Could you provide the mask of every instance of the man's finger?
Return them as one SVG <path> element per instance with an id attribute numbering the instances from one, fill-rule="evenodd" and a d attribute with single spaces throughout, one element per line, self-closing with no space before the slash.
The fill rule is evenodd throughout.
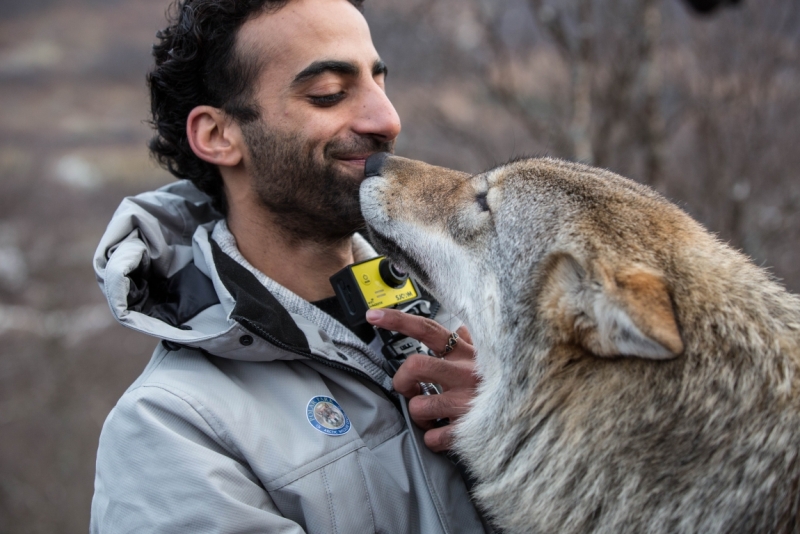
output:
<path id="1" fill-rule="evenodd" d="M 453 352 L 452 350 L 449 354 L 442 355 L 443 358 L 449 361 L 474 360 L 475 354 L 471 336 L 466 326 L 463 325 L 456 330 L 456 334 L 460 337 L 456 342 Z"/>
<path id="2" fill-rule="evenodd" d="M 456 331 L 457 334 L 464 340 L 469 344 L 472 345 L 474 344 L 468 329 L 467 329 L 465 325 L 461 325 Z"/>
<path id="3" fill-rule="evenodd" d="M 466 362 L 454 361 L 449 361 L 419 354 L 411 354 L 400 367 L 393 378 L 393 383 L 395 390 L 408 397 L 413 395 L 414 391 L 419 391 L 418 382 L 429 382 L 439 384 L 446 390 L 456 386 L 463 387 L 464 384 L 477 384 L 477 378 L 474 374 L 474 366 L 471 360 Z"/>
<path id="4" fill-rule="evenodd" d="M 458 392 L 446 392 L 436 395 L 422 395 L 411 398 L 408 404 L 409 413 L 412 418 L 418 425 L 422 422 L 429 421 L 434 421 L 438 419 L 456 419 L 466 413 L 469 408 L 469 402 L 472 397 L 468 392 L 461 390 Z"/>
<path id="5" fill-rule="evenodd" d="M 367 311 L 366 319 L 373 325 L 388 330 L 396 331 L 421 342 L 434 351 L 440 352 L 444 349 L 451 332 L 433 320 L 390 309 L 376 309 Z M 458 348 L 458 342 L 455 347 Z"/>
<path id="6" fill-rule="evenodd" d="M 443 427 L 430 429 L 424 433 L 424 441 L 426 446 L 435 452 L 443 452 L 449 450 L 452 446 L 454 437 L 453 434 L 453 425 L 448 425 Z"/>

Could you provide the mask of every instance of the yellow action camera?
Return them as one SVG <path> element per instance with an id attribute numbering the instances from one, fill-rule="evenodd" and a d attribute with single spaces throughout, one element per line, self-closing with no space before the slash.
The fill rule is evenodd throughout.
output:
<path id="1" fill-rule="evenodd" d="M 381 256 L 367 261 L 351 265 L 338 272 L 330 278 L 331 283 L 350 325 L 355 326 L 366 322 L 365 315 L 369 309 L 390 307 L 412 301 L 420 297 L 420 292 L 414 281 L 406 273 L 401 271 L 385 257 Z"/>

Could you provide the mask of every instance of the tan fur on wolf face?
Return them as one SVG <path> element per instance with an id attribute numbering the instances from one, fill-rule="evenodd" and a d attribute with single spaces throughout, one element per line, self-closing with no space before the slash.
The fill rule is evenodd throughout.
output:
<path id="1" fill-rule="evenodd" d="M 377 247 L 405 267 L 466 322 L 475 341 L 481 385 L 473 407 L 457 428 L 457 448 L 478 478 L 477 500 L 508 533 L 627 532 L 800 532 L 800 299 L 786 292 L 746 258 L 715 239 L 687 215 L 649 189 L 606 171 L 549 158 L 520 160 L 474 176 L 397 157 L 388 157 L 380 175 L 366 180 L 361 187 L 362 208 Z"/>

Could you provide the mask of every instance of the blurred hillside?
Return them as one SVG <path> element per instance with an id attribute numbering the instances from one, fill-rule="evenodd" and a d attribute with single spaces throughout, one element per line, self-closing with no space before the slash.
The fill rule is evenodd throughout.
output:
<path id="1" fill-rule="evenodd" d="M 147 98 L 144 82 L 153 35 L 162 23 L 165 1 L 112 2 L 0 1 L 0 261 L 0 533 L 87 532 L 98 431 L 114 403 L 145 365 L 155 343 L 114 323 L 95 281 L 90 261 L 100 236 L 121 198 L 166 183 L 170 178 L 150 162 L 144 145 L 150 133 L 146 124 Z"/>
<path id="2" fill-rule="evenodd" d="M 731 243 L 767 266 L 793 290 L 800 291 L 800 149 L 800 3 L 774 0 L 751 1 L 702 19 L 690 14 L 679 0 L 436 0 L 367 0 L 367 14 L 377 47 L 390 68 L 389 91 L 405 126 L 397 147 L 398 154 L 476 172 L 517 155 L 550 154 L 599 164 L 657 188 Z M 165 184 L 172 179 L 150 161 L 146 150 L 148 105 L 144 79 L 154 34 L 163 24 L 167 0 L 0 0 L 0 417 L 0 533 L 83 532 L 87 531 L 98 433 L 107 413 L 148 361 L 154 341 L 113 324 L 92 272 L 91 257 L 107 222 L 122 197 Z"/>

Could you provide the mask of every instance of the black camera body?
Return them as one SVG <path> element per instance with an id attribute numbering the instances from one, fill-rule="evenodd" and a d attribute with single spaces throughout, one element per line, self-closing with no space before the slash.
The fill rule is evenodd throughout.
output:
<path id="1" fill-rule="evenodd" d="M 341 306 L 350 325 L 357 326 L 366 322 L 365 315 L 369 309 L 382 308 L 395 308 L 402 312 L 433 319 L 439 309 L 439 304 L 427 298 L 411 278 L 392 264 L 387 258 L 381 256 L 370 260 L 351 265 L 333 275 L 330 280 Z M 411 354 L 417 353 L 433 355 L 429 348 L 420 342 L 401 333 L 375 328 L 382 341 L 382 352 L 392 370 L 387 369 L 392 375 L 403 361 Z"/>
<path id="2" fill-rule="evenodd" d="M 373 259 L 350 265 L 333 275 L 330 279 L 333 288 L 350 326 L 357 326 L 366 322 L 365 315 L 369 309 L 393 307 L 411 302 L 420 298 L 422 294 L 416 283 L 406 273 L 401 271 L 382 255 Z"/>
<path id="3" fill-rule="evenodd" d="M 406 273 L 401 271 L 386 258 L 382 256 L 370 260 L 351 265 L 334 274 L 330 279 L 340 305 L 350 326 L 357 326 L 366 322 L 365 314 L 370 309 L 391 307 L 403 312 L 427 318 L 434 319 L 439 310 L 439 304 L 426 296 Z M 381 349 L 386 361 L 386 372 L 392 377 L 410 354 L 424 354 L 436 357 L 437 355 L 421 342 L 402 333 L 375 327 L 377 333 L 381 340 Z M 430 395 L 441 393 L 440 387 L 431 383 L 419 382 L 421 394 Z M 439 419 L 434 424 L 438 427 L 449 423 L 448 419 Z"/>

